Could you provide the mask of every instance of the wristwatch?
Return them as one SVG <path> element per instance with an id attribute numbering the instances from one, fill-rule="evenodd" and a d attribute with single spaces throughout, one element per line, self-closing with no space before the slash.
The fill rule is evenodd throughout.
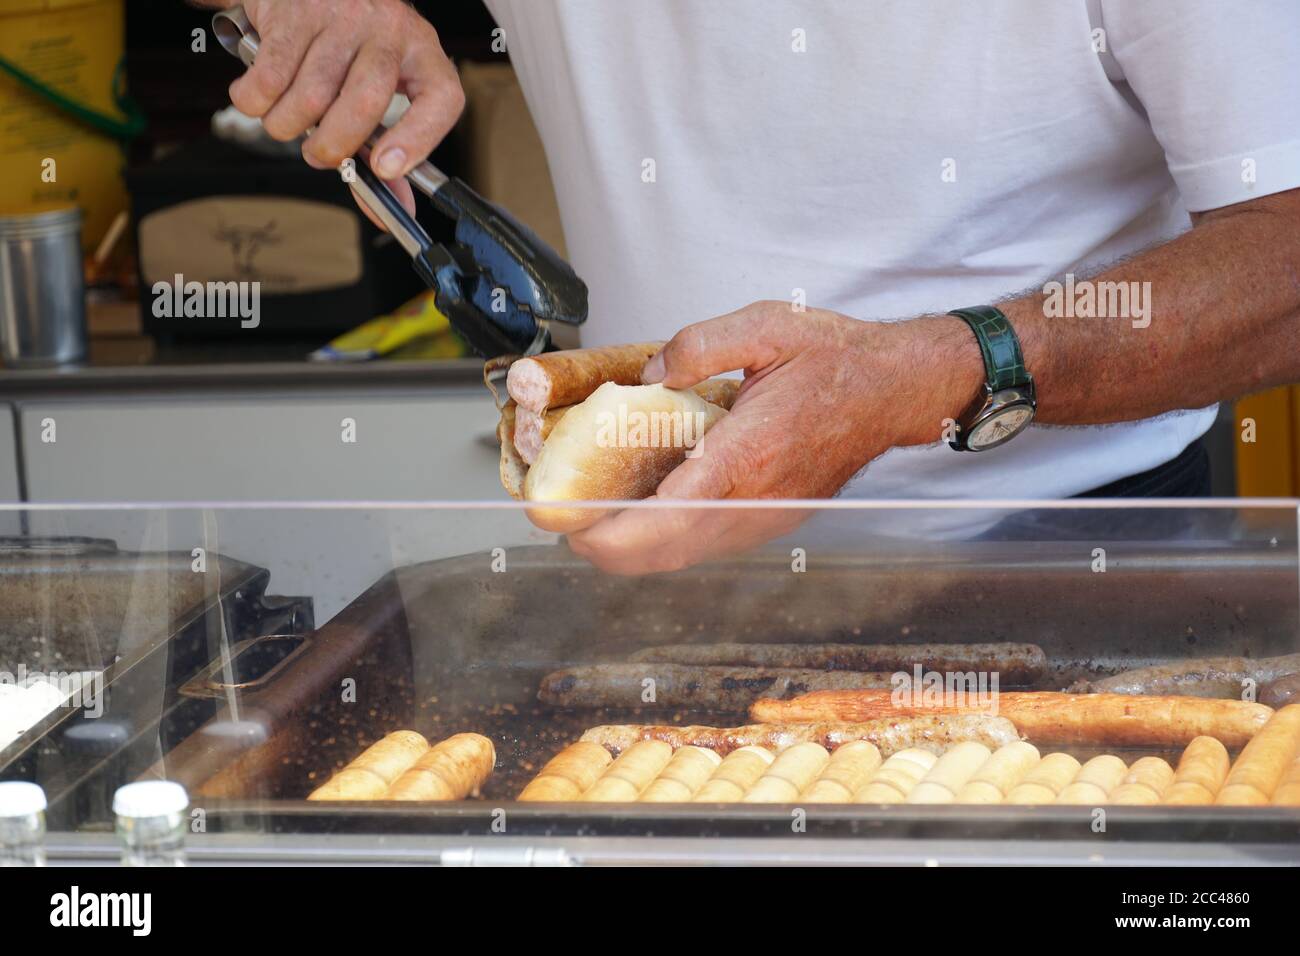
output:
<path id="1" fill-rule="evenodd" d="M 1034 419 L 1036 408 L 1034 381 L 1027 371 L 1019 341 L 1007 317 L 997 308 L 989 305 L 954 310 L 948 314 L 963 319 L 974 333 L 982 353 L 986 374 L 983 392 L 959 419 L 957 438 L 949 443 L 953 449 L 961 451 L 985 451 L 1002 445 L 1023 431 Z"/>

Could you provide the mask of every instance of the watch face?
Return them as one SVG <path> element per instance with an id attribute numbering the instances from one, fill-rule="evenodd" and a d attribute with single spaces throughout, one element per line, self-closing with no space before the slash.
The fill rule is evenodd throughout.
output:
<path id="1" fill-rule="evenodd" d="M 967 438 L 968 447 L 975 451 L 986 450 L 997 446 L 1009 440 L 1020 432 L 1033 420 L 1034 408 L 1026 403 L 1008 406 L 998 410 L 973 426 Z"/>

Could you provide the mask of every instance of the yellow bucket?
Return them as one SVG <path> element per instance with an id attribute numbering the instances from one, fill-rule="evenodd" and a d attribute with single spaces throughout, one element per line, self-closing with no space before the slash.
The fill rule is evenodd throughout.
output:
<path id="1" fill-rule="evenodd" d="M 0 213 L 13 214 L 71 205 L 81 206 L 84 215 L 83 244 L 89 251 L 102 238 L 116 214 L 128 206 L 122 172 L 125 160 L 121 144 L 79 122 L 9 75 L 0 74 Z M 0 0 L 0 57 L 66 97 L 107 116 L 121 116 L 113 97 L 113 77 L 125 50 L 124 0 Z"/>

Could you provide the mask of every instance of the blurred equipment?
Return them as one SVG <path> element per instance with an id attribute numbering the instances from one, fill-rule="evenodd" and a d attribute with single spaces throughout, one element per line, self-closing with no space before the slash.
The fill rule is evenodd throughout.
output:
<path id="1" fill-rule="evenodd" d="M 506 212 L 483 199 L 460 180 L 450 178 L 426 161 L 406 175 L 414 186 L 431 200 L 436 210 L 455 224 L 454 244 L 436 243 L 369 167 L 369 148 L 377 141 L 374 137 L 355 159 L 350 184 L 357 195 L 403 247 L 423 281 L 435 291 L 438 308 L 477 352 L 488 357 L 515 353 L 532 354 L 545 350 L 550 341 L 548 323 L 581 324 L 587 317 L 587 287 L 553 249 Z M 217 13 L 212 29 L 226 50 L 251 66 L 258 52 L 260 40 L 241 6 Z"/>
<path id="2" fill-rule="evenodd" d="M 0 356 L 6 366 L 54 366 L 85 361 L 87 351 L 84 282 L 81 242 L 82 213 L 77 207 L 27 214 L 0 216 Z"/>
<path id="3" fill-rule="evenodd" d="M 310 358 L 317 361 L 365 361 L 383 358 L 415 360 L 466 358 L 470 353 L 466 344 L 453 330 L 448 319 L 437 309 L 434 291 L 428 290 L 390 315 L 374 319 L 339 337 L 311 354 Z"/>
<path id="4" fill-rule="evenodd" d="M 0 0 L 0 142 L 0 213 L 27 212 L 52 205 L 81 205 L 86 219 L 82 236 L 89 253 L 106 233 L 115 215 L 126 205 L 121 171 L 125 161 L 119 140 L 127 140 L 143 129 L 143 122 L 123 93 L 124 0 Z"/>
<path id="5" fill-rule="evenodd" d="M 327 340 L 366 319 L 392 311 L 423 289 L 397 244 L 365 220 L 337 172 L 306 169 L 300 158 L 274 158 L 210 137 L 185 146 L 161 160 L 128 171 L 139 258 L 141 319 L 146 333 L 162 339 L 224 338 L 239 335 Z M 176 310 L 174 299 L 177 285 L 210 288 L 232 282 L 247 301 L 257 291 L 257 324 L 246 324 L 231 308 Z"/>

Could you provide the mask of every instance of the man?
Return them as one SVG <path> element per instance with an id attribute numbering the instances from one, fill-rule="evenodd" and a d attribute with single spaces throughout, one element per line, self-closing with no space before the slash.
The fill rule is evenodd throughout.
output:
<path id="1" fill-rule="evenodd" d="M 659 498 L 981 497 L 1054 499 L 1083 493 L 1193 495 L 1208 491 L 1202 436 L 1221 401 L 1300 378 L 1300 7 L 1292 0 L 1059 0 L 871 0 L 834 4 L 796 0 L 490 0 L 549 154 L 572 262 L 592 287 L 586 345 L 672 337 L 643 378 L 678 388 L 739 368 L 748 379 L 733 413 L 708 436 L 705 455 L 686 462 L 659 486 Z M 341 163 L 373 128 L 394 89 L 407 91 L 414 105 L 374 152 L 376 173 L 393 180 L 418 163 L 454 124 L 464 99 L 432 28 L 399 0 L 248 0 L 246 9 L 263 36 L 260 62 L 231 88 L 233 102 L 283 139 L 320 124 L 303 152 L 318 167 Z M 783 513 L 628 510 L 572 538 L 573 547 L 610 571 L 668 570 L 787 531 Z"/>

